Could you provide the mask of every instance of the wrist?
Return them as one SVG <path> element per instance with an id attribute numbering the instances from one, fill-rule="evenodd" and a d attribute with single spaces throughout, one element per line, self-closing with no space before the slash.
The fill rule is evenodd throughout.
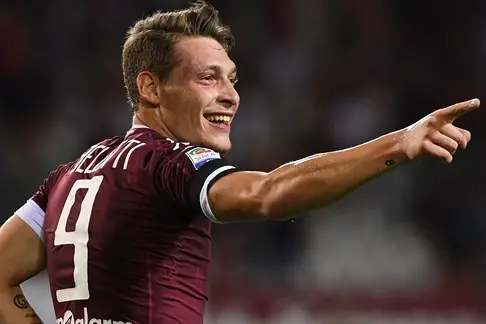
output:
<path id="1" fill-rule="evenodd" d="M 402 129 L 403 130 L 396 131 L 383 136 L 384 142 L 383 159 L 385 160 L 385 164 L 390 167 L 406 162 L 410 161 L 410 160 L 403 148 L 402 142 L 403 136 L 406 130 Z"/>

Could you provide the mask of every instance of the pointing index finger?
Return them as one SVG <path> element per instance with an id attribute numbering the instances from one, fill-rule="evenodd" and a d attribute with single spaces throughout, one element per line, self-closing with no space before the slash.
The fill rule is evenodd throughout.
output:
<path id="1" fill-rule="evenodd" d="M 480 101 L 476 98 L 474 99 L 458 103 L 455 104 L 443 109 L 439 110 L 439 115 L 444 118 L 448 122 L 452 122 L 458 118 L 466 113 L 467 113 L 476 109 L 480 106 Z"/>

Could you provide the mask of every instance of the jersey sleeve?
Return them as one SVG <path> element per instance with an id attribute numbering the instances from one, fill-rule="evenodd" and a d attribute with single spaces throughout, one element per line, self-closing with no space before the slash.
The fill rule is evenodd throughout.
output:
<path id="1" fill-rule="evenodd" d="M 221 223 L 214 215 L 209 204 L 208 195 L 208 191 L 212 184 L 218 179 L 230 173 L 238 171 L 235 167 L 231 165 L 218 153 L 210 149 L 200 147 L 186 146 L 175 150 L 161 161 L 158 178 L 158 186 L 173 201 L 184 207 L 189 208 L 198 213 L 203 213 L 210 220 L 217 223 Z"/>
<path id="2" fill-rule="evenodd" d="M 70 164 L 66 165 L 62 165 L 54 171 L 50 173 L 48 177 L 43 182 L 31 198 L 21 207 L 14 213 L 30 226 L 43 241 L 43 228 L 45 215 L 47 208 L 49 192 L 55 184 L 61 173 L 69 168 Z"/>

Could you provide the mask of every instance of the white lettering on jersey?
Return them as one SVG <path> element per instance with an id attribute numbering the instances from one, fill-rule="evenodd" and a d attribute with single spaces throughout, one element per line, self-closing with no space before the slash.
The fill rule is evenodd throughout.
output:
<path id="1" fill-rule="evenodd" d="M 96 163 L 98 159 L 105 151 L 109 150 L 109 147 L 108 147 L 100 145 L 96 147 L 98 148 L 102 148 L 102 150 L 95 156 L 91 162 L 86 168 L 84 172 L 85 173 L 92 173 L 94 170 L 95 163 Z"/>
<path id="2" fill-rule="evenodd" d="M 145 145 L 145 143 L 141 143 L 140 141 L 131 139 L 127 141 L 125 146 L 124 147 L 119 153 L 113 164 L 112 168 L 116 168 L 120 159 L 127 149 L 133 144 L 142 144 L 140 145 L 136 145 L 135 148 L 135 149 L 141 146 Z M 130 157 L 133 150 L 131 150 L 127 155 L 125 159 L 125 163 L 128 164 L 128 162 L 127 162 Z"/>
<path id="3" fill-rule="evenodd" d="M 99 170 L 100 169 L 104 167 L 111 158 L 117 154 L 121 147 L 122 148 L 128 141 L 129 140 L 125 140 L 115 149 L 111 152 L 101 161 L 94 167 L 93 171 Z"/>
<path id="4" fill-rule="evenodd" d="M 176 142 L 169 138 L 166 138 L 166 140 L 173 144 L 174 144 L 173 152 L 174 151 L 175 151 L 179 149 L 181 144 L 185 146 L 192 147 L 189 142 Z"/>
<path id="5" fill-rule="evenodd" d="M 97 145 L 93 145 L 95 146 L 90 147 L 80 158 L 71 171 L 71 173 L 74 172 L 82 173 L 85 171 L 80 167 L 87 159 L 92 158 L 91 154 L 97 147 Z"/>
<path id="6" fill-rule="evenodd" d="M 74 314 L 69 310 L 65 311 L 64 316 L 61 318 L 57 318 L 56 323 L 57 324 L 133 324 L 130 322 L 126 322 L 109 319 L 91 318 L 89 318 L 88 311 L 89 310 L 85 307 L 83 311 L 83 318 L 74 319 Z"/>
<path id="7" fill-rule="evenodd" d="M 88 174 L 97 171 L 105 166 L 109 160 L 118 154 L 113 163 L 111 168 L 117 168 L 120 160 L 123 156 L 126 153 L 123 165 L 123 169 L 126 170 L 133 152 L 137 149 L 145 145 L 147 143 L 143 143 L 137 140 L 132 139 L 123 141 L 118 147 L 108 154 L 105 158 L 98 162 L 99 158 L 111 147 L 109 147 L 102 145 L 94 145 L 83 154 L 70 172 L 75 172 Z M 90 160 L 89 164 L 84 170 L 80 167 L 89 160 Z M 96 151 L 96 155 L 94 154 Z"/>

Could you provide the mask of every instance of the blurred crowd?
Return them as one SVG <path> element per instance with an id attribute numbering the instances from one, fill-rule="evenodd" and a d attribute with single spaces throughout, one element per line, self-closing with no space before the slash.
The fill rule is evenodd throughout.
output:
<path id="1" fill-rule="evenodd" d="M 215 0 L 210 2 L 220 10 L 224 22 L 232 26 L 238 44 L 231 54 L 239 69 L 241 104 L 232 132 L 233 148 L 227 159 L 241 168 L 268 171 L 283 163 L 316 153 L 346 148 L 409 125 L 434 109 L 486 94 L 486 2 L 482 1 L 314 0 Z M 483 248 L 486 238 L 486 173 L 483 168 L 486 158 L 486 112 L 479 111 L 463 117 L 457 124 L 472 131 L 472 140 L 466 152 L 458 152 L 452 165 L 427 160 L 401 167 L 367 184 L 333 206 L 288 222 L 214 226 L 214 259 L 210 286 L 213 321 L 220 323 L 252 323 L 275 310 L 276 322 L 305 323 L 309 306 L 323 311 L 370 312 L 377 309 L 408 313 L 410 323 L 473 323 L 471 319 L 452 321 L 454 317 L 446 316 L 438 320 L 410 315 L 409 310 L 419 307 L 424 312 L 447 313 L 450 309 L 469 314 L 484 312 L 486 259 Z M 121 71 L 121 52 L 126 30 L 136 20 L 158 10 L 167 10 L 185 7 L 186 0 L 20 1 L 6 0 L 0 3 L 0 188 L 2 218 L 7 218 L 29 197 L 52 169 L 77 157 L 92 144 L 107 137 L 123 133 L 130 127 L 131 114 L 125 95 Z M 370 320 L 336 317 L 328 323 L 382 323 L 370 314 Z M 273 294 L 292 302 L 292 307 L 280 307 Z M 251 321 L 237 316 L 252 313 Z M 382 322 L 396 323 L 387 317 Z"/>

